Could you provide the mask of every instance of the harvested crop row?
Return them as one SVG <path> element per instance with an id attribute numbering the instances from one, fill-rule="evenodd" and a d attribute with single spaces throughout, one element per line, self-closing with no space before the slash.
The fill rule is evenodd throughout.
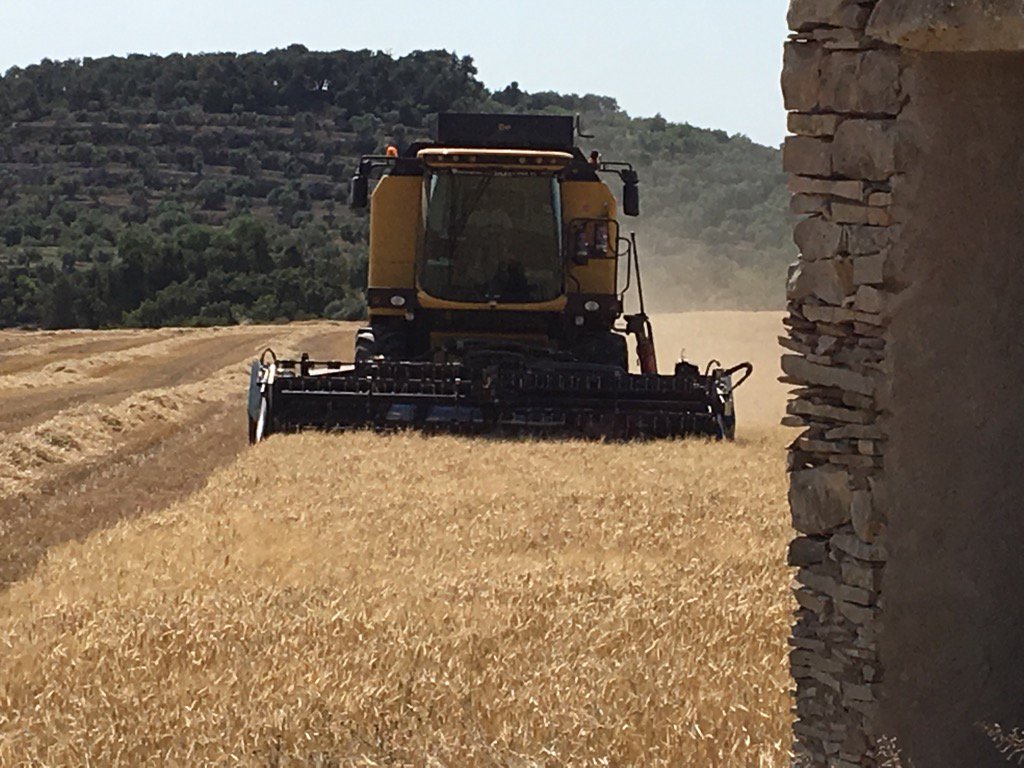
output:
<path id="1" fill-rule="evenodd" d="M 115 344 L 136 338 L 140 343 L 174 332 L 169 329 L 127 329 L 98 331 L 81 329 L 73 329 L 45 331 L 6 330 L 0 330 L 0 360 L 23 354 L 38 356 L 50 355 L 58 351 L 98 342 L 108 341 Z"/>
<path id="2" fill-rule="evenodd" d="M 275 437 L 214 476 L 202 492 L 168 510 L 54 550 L 36 574 L 0 597 L 0 764 L 108 764 L 511 765 L 780 766 L 788 764 L 790 718 L 785 650 L 790 608 L 783 552 L 787 537 L 780 431 L 730 444 L 693 442 L 616 445 L 475 440 L 363 434 Z"/>
<path id="3" fill-rule="evenodd" d="M 77 337 L 71 336 L 60 340 L 42 344 L 27 337 L 19 341 L 8 336 L 7 341 L 12 348 L 4 347 L 5 338 L 0 337 L 0 376 L 4 377 L 30 370 L 38 370 L 56 361 L 70 361 L 103 357 L 148 344 L 171 335 L 169 331 L 137 332 L 123 332 L 103 331 Z"/>
<path id="4" fill-rule="evenodd" d="M 161 423 L 175 423 L 185 420 L 198 405 L 235 396 L 239 402 L 239 430 L 244 429 L 245 394 L 249 372 L 242 360 L 221 368 L 207 378 L 178 386 L 143 390 L 109 406 L 83 405 L 59 411 L 47 420 L 6 437 L 0 445 L 0 500 L 30 491 L 45 479 L 53 479 L 54 473 L 98 459 L 124 446 L 133 430 L 143 429 Z M 296 354 L 301 341 L 310 333 L 307 329 L 293 328 L 278 337 L 276 343 L 286 354 Z M 258 355 L 260 340 L 253 340 L 251 355 Z M 9 516 L 0 515 L 0 534 Z"/>
<path id="5" fill-rule="evenodd" d="M 66 350 L 60 348 L 34 353 L 30 350 L 22 350 L 22 354 L 38 354 L 39 365 L 35 368 L 0 376 L 0 392 L 7 390 L 15 391 L 43 387 L 66 386 L 111 374 L 118 369 L 168 357 L 185 351 L 199 340 L 212 337 L 238 336 L 243 337 L 255 335 L 252 327 L 234 327 L 225 329 L 187 329 L 161 330 L 149 335 L 136 337 L 140 343 L 119 349 L 95 354 L 69 355 Z M 255 333 L 266 333 L 261 329 Z"/>

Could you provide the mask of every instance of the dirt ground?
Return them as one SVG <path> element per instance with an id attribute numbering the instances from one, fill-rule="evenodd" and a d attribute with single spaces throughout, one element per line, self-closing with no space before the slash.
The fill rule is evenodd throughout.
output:
<path id="1" fill-rule="evenodd" d="M 317 323 L 227 329 L 88 332 L 0 332 L 0 647 L 0 764 L 183 764 L 198 762 L 298 765 L 787 765 L 790 723 L 785 639 L 790 608 L 783 554 L 788 535 L 783 466 L 785 388 L 777 384 L 779 313 L 674 314 L 656 319 L 662 370 L 684 351 L 693 362 L 752 360 L 756 375 L 737 393 L 741 435 L 736 444 L 664 443 L 630 446 L 360 435 L 276 437 L 253 450 L 246 445 L 244 406 L 249 362 L 267 345 L 284 354 L 344 359 L 352 346 L 355 324 Z"/>

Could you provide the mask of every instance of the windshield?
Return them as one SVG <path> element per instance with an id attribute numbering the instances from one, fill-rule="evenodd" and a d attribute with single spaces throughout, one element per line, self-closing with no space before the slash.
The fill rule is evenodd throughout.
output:
<path id="1" fill-rule="evenodd" d="M 426 179 L 424 251 L 420 277 L 421 288 L 437 298 L 459 301 L 538 302 L 552 300 L 562 294 L 563 274 L 560 241 L 560 205 L 557 180 L 549 176 L 506 175 L 446 172 L 433 174 Z"/>

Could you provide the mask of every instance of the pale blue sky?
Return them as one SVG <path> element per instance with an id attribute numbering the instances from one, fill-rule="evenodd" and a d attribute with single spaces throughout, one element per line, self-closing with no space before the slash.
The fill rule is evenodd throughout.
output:
<path id="1" fill-rule="evenodd" d="M 173 2 L 142 0 L 0 0 L 0 71 L 40 61 L 112 54 L 267 50 L 297 42 L 317 50 L 377 48 L 399 55 L 418 48 L 444 48 L 473 56 L 484 84 L 497 89 L 516 79 L 523 89 L 612 95 L 633 116 L 648 116 L 660 112 L 665 118 L 745 134 L 764 144 L 779 144 L 786 130 L 778 84 L 787 0 L 633 0 L 481 2 L 422 0 L 363 1 L 329 0 L 180 0 Z"/>

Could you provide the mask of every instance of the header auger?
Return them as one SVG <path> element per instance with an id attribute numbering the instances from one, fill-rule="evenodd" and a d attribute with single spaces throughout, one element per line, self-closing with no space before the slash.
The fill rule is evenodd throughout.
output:
<path id="1" fill-rule="evenodd" d="M 270 350 L 253 363 L 248 408 L 252 443 L 274 433 L 305 429 L 408 428 L 478 434 L 521 434 L 614 439 L 700 435 L 731 439 L 735 432 L 733 392 L 752 372 L 749 362 L 725 369 L 715 362 L 702 370 L 681 360 L 670 374 L 658 374 L 651 320 L 646 315 L 636 238 L 621 234 L 616 199 L 599 174 L 615 173 L 623 184 L 622 211 L 627 217 L 639 215 L 638 176 L 629 163 L 603 162 L 595 151 L 587 158 L 575 144 L 576 127 L 571 116 L 441 114 L 437 140 L 362 158 L 351 185 L 350 205 L 370 209 L 369 324 L 357 333 L 353 362 L 277 359 Z M 630 373 L 627 336 L 633 336 L 640 373 Z M 625 315 L 624 299 L 632 290 L 639 311 Z M 370 180 L 378 171 L 381 177 L 370 199 Z"/>

